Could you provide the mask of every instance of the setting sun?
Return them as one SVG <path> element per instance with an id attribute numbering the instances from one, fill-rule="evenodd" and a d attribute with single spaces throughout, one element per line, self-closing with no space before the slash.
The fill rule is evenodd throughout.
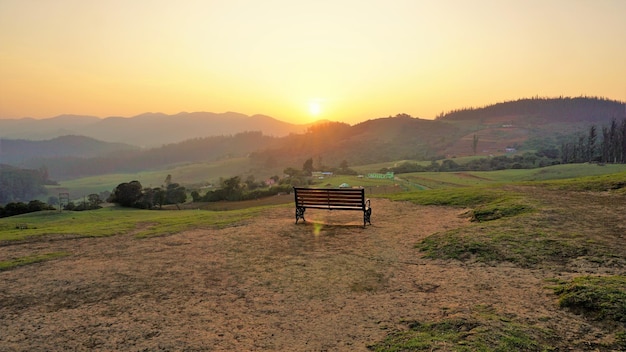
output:
<path id="1" fill-rule="evenodd" d="M 309 114 L 313 117 L 317 117 L 321 114 L 322 110 L 320 102 L 318 100 L 314 100 L 309 102 Z"/>

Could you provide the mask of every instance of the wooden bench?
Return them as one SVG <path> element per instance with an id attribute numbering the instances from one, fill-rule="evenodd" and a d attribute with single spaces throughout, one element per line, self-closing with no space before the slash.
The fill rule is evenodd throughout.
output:
<path id="1" fill-rule="evenodd" d="M 299 219 L 306 221 L 304 217 L 304 213 L 307 208 L 334 210 L 356 210 L 363 211 L 364 219 L 364 226 L 371 223 L 370 219 L 372 210 L 370 206 L 370 200 L 365 198 L 364 189 L 338 188 L 308 188 L 294 187 L 294 192 L 296 211 L 296 225 Z"/>

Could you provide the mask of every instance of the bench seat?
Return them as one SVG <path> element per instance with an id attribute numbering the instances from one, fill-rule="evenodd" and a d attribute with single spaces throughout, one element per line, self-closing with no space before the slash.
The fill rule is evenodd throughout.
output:
<path id="1" fill-rule="evenodd" d="M 304 213 L 307 208 L 317 209 L 338 210 L 350 210 L 363 211 L 364 215 L 364 226 L 371 223 L 370 219 L 371 213 L 370 200 L 365 198 L 364 189 L 338 188 L 312 188 L 294 187 L 294 194 L 296 210 L 296 225 L 301 218 L 305 222 Z"/>

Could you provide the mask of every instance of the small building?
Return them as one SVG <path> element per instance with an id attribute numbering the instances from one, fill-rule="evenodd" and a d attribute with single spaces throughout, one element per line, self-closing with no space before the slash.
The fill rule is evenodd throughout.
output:
<path id="1" fill-rule="evenodd" d="M 388 172 L 384 174 L 380 173 L 371 173 L 366 177 L 373 179 L 394 179 L 394 172 Z"/>

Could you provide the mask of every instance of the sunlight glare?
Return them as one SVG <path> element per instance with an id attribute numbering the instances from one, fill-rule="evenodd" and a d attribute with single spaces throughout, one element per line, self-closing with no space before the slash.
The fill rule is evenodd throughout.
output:
<path id="1" fill-rule="evenodd" d="M 320 115 L 321 113 L 321 105 L 319 101 L 320 100 L 311 100 L 309 104 L 309 114 L 315 117 Z"/>

